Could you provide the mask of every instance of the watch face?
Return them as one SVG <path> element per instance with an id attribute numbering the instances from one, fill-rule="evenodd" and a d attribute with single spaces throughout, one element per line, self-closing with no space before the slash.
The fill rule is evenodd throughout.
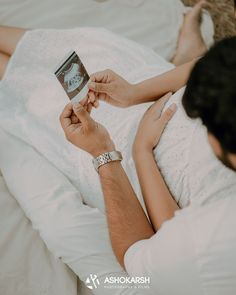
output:
<path id="1" fill-rule="evenodd" d="M 69 56 L 69 57 L 64 60 L 60 67 L 56 70 L 55 75 L 67 94 L 70 100 L 71 100 L 77 95 L 78 95 L 81 91 L 87 84 L 89 80 L 89 76 L 84 66 L 76 52 L 72 52 Z"/>

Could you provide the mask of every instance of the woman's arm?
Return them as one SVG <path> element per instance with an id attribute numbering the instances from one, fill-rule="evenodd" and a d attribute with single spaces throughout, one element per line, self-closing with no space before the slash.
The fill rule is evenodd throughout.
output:
<path id="1" fill-rule="evenodd" d="M 152 224 L 155 231 L 157 231 L 165 221 L 173 217 L 175 212 L 179 207 L 171 195 L 154 159 L 153 149 L 158 143 L 165 127 L 175 112 L 176 108 L 175 104 L 171 105 L 169 109 L 164 114 L 160 116 L 160 113 L 169 96 L 168 94 L 153 105 L 145 114 L 140 123 L 133 147 L 133 155 L 139 180 L 141 187 L 146 207 Z"/>
<path id="2" fill-rule="evenodd" d="M 137 104 L 151 101 L 156 100 L 163 96 L 165 94 L 169 92 L 173 92 L 173 93 L 177 91 L 184 86 L 187 82 L 192 69 L 195 64 L 197 60 L 197 59 L 177 67 L 165 73 L 150 79 L 144 81 L 133 86 L 136 88 L 135 93 L 134 104 Z"/>
<path id="3" fill-rule="evenodd" d="M 154 159 L 152 151 L 140 149 L 134 153 L 134 158 L 137 172 L 144 199 L 148 214 L 150 218 L 153 228 L 156 232 L 166 220 L 171 219 L 174 215 L 175 211 L 179 209 L 178 205 L 176 203 L 171 195 Z"/>
<path id="4" fill-rule="evenodd" d="M 89 93 L 89 99 L 92 103 L 97 99 L 102 100 L 118 107 L 127 107 L 133 105 L 157 100 L 158 99 L 165 94 L 169 92 L 175 92 L 186 84 L 191 71 L 197 60 L 197 59 L 183 65 L 177 67 L 172 70 L 160 75 L 137 84 L 131 84 L 115 73 L 111 70 L 107 70 L 97 73 L 93 74 L 91 77 L 91 82 L 89 85 L 90 92 Z"/>

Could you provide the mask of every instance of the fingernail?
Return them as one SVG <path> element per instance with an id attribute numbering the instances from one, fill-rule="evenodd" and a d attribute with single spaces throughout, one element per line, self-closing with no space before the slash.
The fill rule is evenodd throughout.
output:
<path id="1" fill-rule="evenodd" d="M 90 89 L 94 89 L 95 87 L 95 83 L 94 82 L 90 82 L 88 85 Z"/>
<path id="2" fill-rule="evenodd" d="M 165 96 L 165 100 L 168 101 L 172 95 L 173 93 L 172 92 L 168 92 Z"/>
<path id="3" fill-rule="evenodd" d="M 77 102 L 73 104 L 73 108 L 77 109 L 81 107 L 81 104 L 78 102 Z"/>
<path id="4" fill-rule="evenodd" d="M 170 105 L 170 109 L 173 111 L 177 110 L 177 105 L 174 103 Z"/>

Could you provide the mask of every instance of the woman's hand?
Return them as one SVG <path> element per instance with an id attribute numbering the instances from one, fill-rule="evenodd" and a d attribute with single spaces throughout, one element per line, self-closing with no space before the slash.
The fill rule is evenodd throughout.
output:
<path id="1" fill-rule="evenodd" d="M 157 145 L 165 128 L 169 121 L 173 116 L 177 108 L 176 104 L 172 104 L 162 115 L 162 111 L 167 101 L 168 101 L 172 94 L 168 92 L 168 94 L 161 98 L 148 109 L 145 113 L 140 123 L 135 139 L 133 147 L 133 154 L 134 158 L 139 154 L 145 152 L 152 152 Z"/>
<path id="2" fill-rule="evenodd" d="M 110 70 L 104 70 L 106 71 L 99 72 L 91 75 L 90 79 L 91 81 L 88 86 L 90 91 L 89 92 L 89 101 L 93 103 L 98 100 L 104 101 L 115 106 L 123 108 L 128 107 L 134 104 L 136 93 L 136 87 L 128 82 L 117 74 Z"/>

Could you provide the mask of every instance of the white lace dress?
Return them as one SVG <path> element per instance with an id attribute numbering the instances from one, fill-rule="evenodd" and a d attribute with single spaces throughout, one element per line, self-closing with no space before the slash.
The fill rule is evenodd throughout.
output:
<path id="1" fill-rule="evenodd" d="M 91 160 L 91 156 L 76 148 L 65 140 L 59 122 L 58 117 L 64 106 L 68 101 L 62 88 L 54 76 L 53 71 L 60 60 L 72 49 L 77 51 L 89 73 L 91 73 L 108 68 L 112 69 L 131 82 L 135 83 L 166 71 L 174 67 L 152 51 L 136 43 L 120 37 L 103 29 L 84 28 L 71 30 L 41 30 L 29 32 L 22 39 L 13 57 L 1 86 L 0 108 L 0 124 L 7 131 L 22 139 L 34 147 L 67 176 L 82 194 L 85 202 L 91 206 L 97 207 L 103 211 L 104 207 L 103 199 L 98 176 L 93 167 Z M 223 185 L 221 174 L 230 175 L 230 171 L 223 167 L 213 155 L 207 142 L 206 131 L 198 120 L 193 121 L 187 118 L 181 104 L 181 99 L 184 89 L 175 94 L 168 103 L 177 102 L 179 107 L 177 113 L 169 124 L 155 152 L 155 156 L 164 177 L 174 197 L 181 207 L 187 206 L 192 198 L 200 198 L 201 194 L 206 198 L 212 193 L 209 187 L 204 187 L 203 183 L 210 183 L 213 175 L 220 175 L 218 181 Z M 116 144 L 117 149 L 121 151 L 124 157 L 123 165 L 138 195 L 142 199 L 131 153 L 133 140 L 140 120 L 150 103 L 140 105 L 125 109 L 121 109 L 102 103 L 99 109 L 93 112 L 93 117 L 107 128 Z M 4 92 L 8 93 L 8 99 L 5 99 Z M 199 138 L 197 144 L 195 138 Z M 199 149 L 195 151 L 197 145 Z"/>

